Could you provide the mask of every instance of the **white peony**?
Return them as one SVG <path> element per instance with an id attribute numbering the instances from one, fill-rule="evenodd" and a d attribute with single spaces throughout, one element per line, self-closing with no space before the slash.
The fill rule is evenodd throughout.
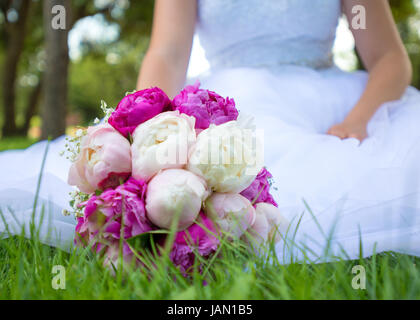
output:
<path id="1" fill-rule="evenodd" d="M 195 122 L 195 118 L 184 114 L 180 114 L 179 111 L 169 111 L 160 114 L 139 125 L 135 130 L 133 134 L 133 143 L 131 147 L 132 157 L 132 176 L 137 179 L 149 180 L 162 169 L 175 168 L 182 168 L 187 164 L 189 148 L 195 143 L 196 137 L 194 128 Z"/>
<path id="2" fill-rule="evenodd" d="M 189 158 L 188 169 L 204 178 L 211 189 L 217 192 L 228 193 L 226 192 L 238 193 L 247 188 L 252 182 L 263 166 L 262 155 L 262 145 L 256 135 L 256 131 L 253 127 L 242 126 L 239 121 L 230 121 L 220 125 L 211 125 L 208 129 L 204 130 L 198 135 L 196 143 L 192 148 Z"/>

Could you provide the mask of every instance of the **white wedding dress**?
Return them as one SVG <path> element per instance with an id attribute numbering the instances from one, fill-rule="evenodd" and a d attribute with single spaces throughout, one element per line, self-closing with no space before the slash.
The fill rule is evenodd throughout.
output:
<path id="1" fill-rule="evenodd" d="M 292 256 L 297 259 L 303 259 L 302 246 L 310 259 L 317 261 L 330 258 L 334 255 L 349 259 L 370 255 L 374 252 L 393 251 L 420 256 L 420 92 L 410 87 L 400 100 L 383 104 L 369 124 L 369 138 L 360 144 L 355 138 L 342 140 L 325 134 L 329 127 L 341 121 L 358 100 L 367 82 L 366 72 L 345 73 L 333 65 L 331 52 L 338 20 L 341 13 L 340 0 L 199 0 L 197 32 L 211 67 L 209 72 L 198 77 L 204 87 L 235 99 L 238 109 L 242 112 L 253 114 L 258 128 L 264 130 L 265 155 L 264 162 L 273 175 L 276 188 L 273 192 L 282 212 L 291 222 L 287 241 L 279 245 L 278 256 L 286 262 Z M 0 201 L 4 215 L 12 230 L 30 220 L 38 173 L 46 143 L 42 142 L 24 151 L 8 151 L 0 154 Z M 65 182 L 69 164 L 57 154 L 63 147 L 63 139 L 58 139 L 51 144 L 40 189 L 38 205 L 46 204 L 46 212 L 56 229 L 46 238 L 47 226 L 42 233 L 46 242 L 56 245 L 71 242 L 74 226 L 74 218 L 61 216 L 61 211 L 68 201 L 67 192 L 71 190 Z M 0 220 L 0 231 L 4 231 L 4 224 Z M 293 247 L 283 248 L 284 243 Z M 15 220 L 9 211 L 14 211 Z"/>

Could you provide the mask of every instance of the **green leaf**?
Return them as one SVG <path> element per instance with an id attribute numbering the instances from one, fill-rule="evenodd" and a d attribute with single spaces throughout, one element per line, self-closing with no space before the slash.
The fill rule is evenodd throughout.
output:
<path id="1" fill-rule="evenodd" d="M 154 241 L 154 235 L 158 235 L 167 234 L 170 232 L 166 230 L 154 230 L 152 231 L 146 232 L 136 236 L 129 238 L 126 240 L 132 248 L 138 251 L 142 248 L 150 248 L 151 242 L 152 241 Z"/>

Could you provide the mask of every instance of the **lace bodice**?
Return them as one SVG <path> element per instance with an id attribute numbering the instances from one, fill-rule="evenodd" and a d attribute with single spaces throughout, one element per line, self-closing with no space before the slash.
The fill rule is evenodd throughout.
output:
<path id="1" fill-rule="evenodd" d="M 338 20 L 341 11 L 340 0 L 198 0 L 198 17 L 197 32 L 208 59 L 212 68 L 225 67 L 273 67 L 284 64 L 292 64 L 303 65 L 315 68 L 324 68 L 332 65 L 332 49 Z"/>

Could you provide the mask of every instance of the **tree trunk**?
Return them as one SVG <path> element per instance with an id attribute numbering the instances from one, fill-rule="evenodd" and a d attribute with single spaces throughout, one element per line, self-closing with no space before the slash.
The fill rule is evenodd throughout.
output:
<path id="1" fill-rule="evenodd" d="M 18 64 L 23 48 L 26 30 L 26 23 L 28 16 L 29 9 L 31 1 L 22 1 L 19 9 L 18 10 L 18 19 L 15 23 L 6 23 L 7 32 L 6 30 L 6 56 L 4 61 L 3 78 L 3 95 L 4 117 L 4 124 L 2 130 L 2 136 L 10 136 L 18 134 L 15 119 L 16 93 L 15 95 L 16 87 L 16 83 Z"/>
<path id="2" fill-rule="evenodd" d="M 38 83 L 34 89 L 33 89 L 28 98 L 27 105 L 25 111 L 25 121 L 22 128 L 18 129 L 22 134 L 26 135 L 30 127 L 30 121 L 33 116 L 37 113 L 37 109 L 42 89 L 42 79 L 40 76 Z"/>
<path id="3" fill-rule="evenodd" d="M 45 42 L 46 52 L 46 65 L 43 82 L 43 104 L 41 113 L 42 119 L 42 138 L 55 138 L 65 133 L 65 122 L 67 101 L 68 81 L 68 67 L 69 63 L 68 48 L 68 31 L 69 25 L 65 25 L 64 29 L 53 28 L 53 20 L 59 13 L 52 13 L 53 6 L 59 5 L 65 8 L 65 20 L 66 24 L 70 24 L 70 0 L 50 0 L 44 2 L 43 14 L 44 18 Z"/>

